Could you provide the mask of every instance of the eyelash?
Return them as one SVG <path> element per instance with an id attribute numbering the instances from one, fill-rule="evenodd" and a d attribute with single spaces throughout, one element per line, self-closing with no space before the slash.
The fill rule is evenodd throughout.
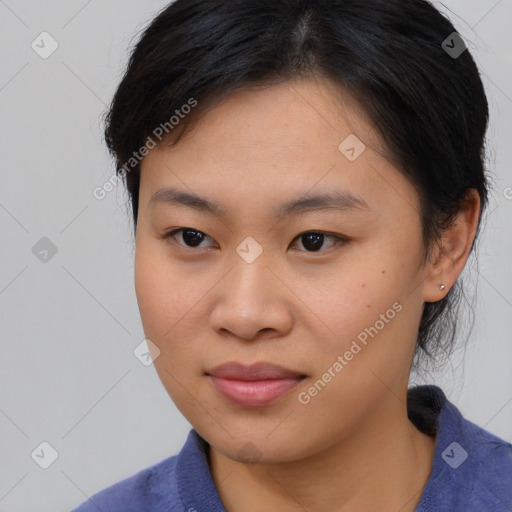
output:
<path id="1" fill-rule="evenodd" d="M 179 244 L 176 242 L 172 242 L 171 240 L 173 236 L 181 232 L 190 231 L 203 235 L 211 240 L 212 240 L 209 236 L 202 232 L 193 228 L 184 227 L 186 228 L 180 228 L 174 229 L 160 236 L 161 239 L 174 243 L 180 247 L 186 249 L 204 249 L 206 248 L 188 246 Z M 321 231 L 312 230 L 303 232 L 298 235 L 293 239 L 294 241 L 301 238 L 303 236 L 309 234 L 314 234 L 323 235 L 328 238 L 335 239 L 336 243 L 330 248 L 333 249 L 339 245 L 343 245 L 350 241 L 349 238 L 331 234 Z M 317 251 L 312 251 L 302 250 L 299 252 L 305 252 L 311 254 L 326 252 L 321 250 Z M 201 243 L 205 240 L 203 240 L 199 243 Z"/>

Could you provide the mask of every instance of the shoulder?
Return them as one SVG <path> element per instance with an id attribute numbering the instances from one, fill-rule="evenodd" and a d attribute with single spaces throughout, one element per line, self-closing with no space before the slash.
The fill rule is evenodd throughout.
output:
<path id="1" fill-rule="evenodd" d="M 447 481 L 451 482 L 461 490 L 459 499 L 467 502 L 467 511 L 478 510 L 492 510 L 496 512 L 510 512 L 512 508 L 512 445 L 506 441 L 460 416 L 457 432 L 459 441 L 455 439 L 444 450 L 441 455 L 447 466 Z M 452 404 L 448 406 L 455 408 Z"/>
<path id="2" fill-rule="evenodd" d="M 127 512 L 139 512 L 143 510 L 172 510 L 177 512 L 182 510 L 176 483 L 176 465 L 177 455 L 167 458 L 95 494 L 70 512 L 116 512 L 120 511 Z"/>
<path id="3" fill-rule="evenodd" d="M 163 460 L 95 494 L 71 512 L 141 512 L 145 511 L 158 512 L 190 512 L 195 510 L 208 511 L 217 511 L 224 510 L 209 470 L 207 455 L 208 443 L 192 428 L 189 433 L 185 443 L 178 454 Z"/>
<path id="4" fill-rule="evenodd" d="M 472 512 L 492 511 L 497 512 L 510 512 L 512 508 L 512 445 L 508 442 L 463 417 L 460 411 L 448 401 L 440 389 L 429 385 L 430 392 L 438 395 L 442 404 L 437 419 L 436 444 L 432 472 L 417 511 L 425 512 L 433 510 L 437 512 L 451 512 L 461 510 Z"/>

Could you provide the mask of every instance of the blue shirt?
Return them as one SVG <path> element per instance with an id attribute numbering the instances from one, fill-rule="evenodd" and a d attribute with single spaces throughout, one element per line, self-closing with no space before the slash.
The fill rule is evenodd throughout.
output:
<path id="1" fill-rule="evenodd" d="M 512 512 L 512 445 L 464 418 L 456 407 L 450 403 L 439 387 L 430 385 L 411 388 L 408 394 L 408 413 L 410 419 L 421 432 L 436 436 L 436 440 L 432 471 L 415 512 Z M 165 459 L 95 494 L 71 512 L 225 512 L 209 470 L 207 457 L 208 443 L 192 428 L 184 445 L 178 454 Z"/>

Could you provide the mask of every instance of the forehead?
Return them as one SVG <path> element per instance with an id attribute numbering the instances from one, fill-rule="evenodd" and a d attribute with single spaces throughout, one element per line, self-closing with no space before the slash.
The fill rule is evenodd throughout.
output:
<path id="1" fill-rule="evenodd" d="M 340 140 L 350 134 L 356 134 L 381 155 L 386 156 L 386 149 L 366 113 L 346 88 L 326 77 L 313 75 L 309 77 L 295 78 L 279 83 L 249 86 L 225 96 L 221 101 L 211 105 L 211 101 L 200 103 L 191 114 L 192 119 L 197 112 L 203 114 L 198 125 L 196 140 L 206 136 L 211 141 L 217 143 L 221 141 L 238 146 L 250 147 L 254 145 L 276 146 L 289 145 L 295 140 L 305 143 L 305 139 L 316 140 Z M 223 140 L 227 135 L 228 141 Z"/>
<path id="2" fill-rule="evenodd" d="M 342 192 L 351 190 L 357 195 L 409 194 L 407 181 L 393 166 L 386 157 L 384 148 L 373 127 L 352 97 L 331 81 L 315 78 L 296 80 L 234 92 L 206 112 L 201 117 L 176 145 L 161 145 L 150 151 L 141 164 L 141 204 L 147 203 L 158 189 L 171 185 L 179 185 L 182 190 L 193 191 L 202 196 L 213 197 L 233 193 L 242 200 L 256 202 L 263 206 L 263 195 L 269 200 L 283 202 L 283 191 L 288 191 L 290 199 L 322 187 L 329 189 L 337 188 Z M 349 159 L 343 151 L 346 139 L 361 153 L 356 159 Z"/>

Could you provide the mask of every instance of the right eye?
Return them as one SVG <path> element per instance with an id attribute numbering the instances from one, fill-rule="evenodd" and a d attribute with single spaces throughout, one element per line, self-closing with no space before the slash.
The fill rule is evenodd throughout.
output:
<path id="1" fill-rule="evenodd" d="M 180 228 L 174 229 L 161 236 L 161 239 L 164 239 L 183 247 L 191 249 L 199 247 L 202 242 L 207 239 L 213 240 L 202 232 L 191 228 L 183 227 L 185 228 Z M 181 233 L 180 239 L 185 245 L 178 243 L 174 237 Z"/>

